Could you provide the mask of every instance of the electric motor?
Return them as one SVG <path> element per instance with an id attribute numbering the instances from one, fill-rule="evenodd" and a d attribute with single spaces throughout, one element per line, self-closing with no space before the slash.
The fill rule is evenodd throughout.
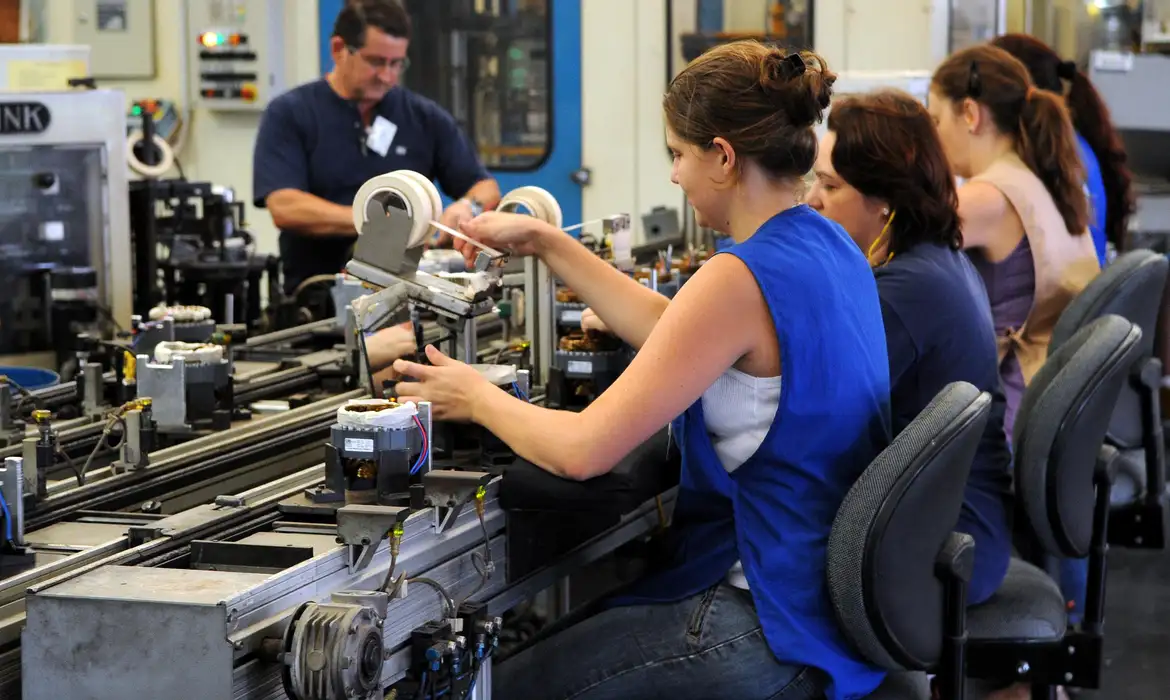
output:
<path id="1" fill-rule="evenodd" d="M 381 697 L 381 679 L 384 660 L 383 620 L 373 608 L 362 605 L 342 604 L 327 604 L 308 602 L 298 608 L 285 634 L 283 644 L 283 683 L 287 695 L 294 700 L 371 700 Z"/>

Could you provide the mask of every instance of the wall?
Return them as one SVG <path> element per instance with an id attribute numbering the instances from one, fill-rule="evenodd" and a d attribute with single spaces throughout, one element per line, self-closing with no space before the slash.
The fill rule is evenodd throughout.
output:
<path id="1" fill-rule="evenodd" d="M 179 159 L 188 178 L 208 181 L 233 187 L 241 199 L 248 200 L 247 219 L 261 250 L 275 253 L 277 249 L 277 233 L 266 211 L 253 209 L 250 204 L 252 181 L 251 156 L 260 113 L 220 113 L 199 109 L 193 113 Z M 191 29 L 189 38 L 183 34 L 185 2 L 201 2 L 207 0 L 156 0 L 154 11 L 154 23 L 156 54 L 156 74 L 153 79 L 139 80 L 102 81 L 100 86 L 124 90 L 128 102 L 152 97 L 171 100 L 182 106 L 188 105 L 181 80 L 182 52 L 188 42 L 193 40 L 197 29 Z M 286 70 L 292 85 L 320 77 L 318 16 L 315 3 L 308 0 L 286 0 L 285 25 L 289 60 Z M 49 43 L 70 43 L 79 2 L 92 4 L 93 0 L 44 0 L 51 8 L 43 16 L 44 42 Z"/>
<path id="2" fill-rule="evenodd" d="M 670 164 L 663 143 L 660 99 L 667 82 L 666 6 L 673 9 L 674 69 L 684 66 L 678 35 L 695 29 L 695 0 L 582 0 L 583 165 L 593 171 L 592 183 L 582 190 L 585 220 L 621 211 L 632 213 L 639 232 L 641 215 L 656 206 L 683 207 L 682 195 L 669 181 Z M 815 43 L 836 70 L 929 69 L 945 55 L 948 0 L 815 0 Z M 188 176 L 235 187 L 242 199 L 251 200 L 251 153 L 259 114 L 219 113 L 197 110 L 180 158 Z M 156 77 L 148 80 L 107 82 L 107 86 L 125 90 L 128 100 L 150 97 L 167 98 L 183 104 L 180 51 L 187 40 L 181 22 L 184 3 L 206 0 L 163 0 L 155 2 Z M 309 0 L 285 0 L 290 82 L 312 80 L 320 75 L 319 30 L 316 3 Z M 94 0 L 40 0 L 53 6 L 44 16 L 44 41 L 69 43 L 77 4 Z M 767 0 L 725 0 L 725 17 L 734 28 L 761 27 Z M 248 220 L 263 250 L 276 251 L 276 233 L 266 212 L 248 206 Z"/>
<path id="3" fill-rule="evenodd" d="M 635 238 L 641 236 L 641 216 L 656 206 L 671 206 L 681 211 L 684 202 L 680 190 L 669 181 L 671 165 L 665 146 L 661 114 L 661 99 L 667 85 L 666 62 L 667 41 L 665 24 L 667 0 L 582 0 L 582 23 L 583 165 L 592 171 L 592 183 L 583 188 L 583 208 L 585 221 L 619 212 L 629 212 L 634 219 Z M 674 33 L 688 31 L 694 20 L 694 3 L 671 0 L 676 6 L 689 5 L 674 22 Z M 682 67 L 681 54 L 676 55 L 675 67 Z"/>

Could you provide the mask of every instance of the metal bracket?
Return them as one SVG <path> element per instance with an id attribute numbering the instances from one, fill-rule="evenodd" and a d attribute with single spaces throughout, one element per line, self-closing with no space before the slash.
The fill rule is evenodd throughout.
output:
<path id="1" fill-rule="evenodd" d="M 243 496 L 235 495 L 220 495 L 215 498 L 214 503 L 215 507 L 242 507 L 246 505 L 246 500 Z"/>
<path id="2" fill-rule="evenodd" d="M 409 508 L 403 507 L 355 504 L 350 504 L 337 509 L 337 524 L 338 542 L 348 546 L 348 566 L 351 574 L 363 569 L 368 565 L 381 542 L 397 525 L 404 522 L 410 513 Z"/>
<path id="3" fill-rule="evenodd" d="M 435 470 L 422 475 L 426 503 L 435 509 L 434 526 L 437 533 L 443 533 L 458 516 L 464 505 L 472 500 L 481 487 L 486 487 L 492 477 L 491 473 L 475 471 Z"/>

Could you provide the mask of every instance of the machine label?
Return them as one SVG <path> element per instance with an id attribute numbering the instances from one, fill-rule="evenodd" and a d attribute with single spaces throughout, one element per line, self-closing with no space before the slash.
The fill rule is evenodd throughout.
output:
<path id="1" fill-rule="evenodd" d="M 593 368 L 592 362 L 588 361 L 572 360 L 567 363 L 567 371 L 570 373 L 588 374 L 592 372 Z"/>
<path id="2" fill-rule="evenodd" d="M 21 134 L 37 134 L 46 131 L 51 122 L 51 115 L 48 109 L 44 104 L 36 102 L 0 102 L 0 135 Z"/>
<path id="3" fill-rule="evenodd" d="M 359 452 L 374 453 L 374 440 L 361 438 L 345 438 L 344 443 L 344 450 L 352 452 Z"/>

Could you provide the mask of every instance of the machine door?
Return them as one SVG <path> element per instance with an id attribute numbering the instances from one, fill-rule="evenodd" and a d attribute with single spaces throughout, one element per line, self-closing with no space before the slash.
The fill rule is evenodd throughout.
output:
<path id="1" fill-rule="evenodd" d="M 447 109 L 473 138 L 482 160 L 497 179 L 503 193 L 524 185 L 537 185 L 549 190 L 561 205 L 565 224 L 579 223 L 582 217 L 582 186 L 589 178 L 581 163 L 581 0 L 405 0 L 415 28 L 409 51 L 410 66 L 403 80 L 409 88 L 432 99 Z M 344 0 L 319 0 L 322 41 L 322 69 L 326 72 L 333 66 L 328 47 L 332 26 Z"/>

